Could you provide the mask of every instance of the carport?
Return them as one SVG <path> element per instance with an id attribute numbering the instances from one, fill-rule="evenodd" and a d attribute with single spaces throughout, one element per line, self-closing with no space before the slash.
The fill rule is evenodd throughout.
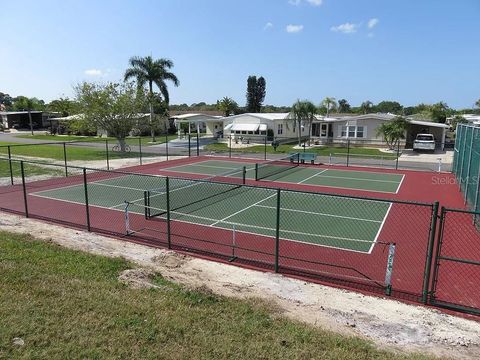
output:
<path id="1" fill-rule="evenodd" d="M 432 134 L 435 138 L 436 143 L 436 147 L 441 150 L 444 150 L 447 128 L 448 130 L 449 126 L 445 124 L 425 121 L 415 120 L 409 120 L 410 125 L 407 131 L 406 142 L 406 148 L 413 148 L 413 142 L 417 134 L 424 133 Z"/>

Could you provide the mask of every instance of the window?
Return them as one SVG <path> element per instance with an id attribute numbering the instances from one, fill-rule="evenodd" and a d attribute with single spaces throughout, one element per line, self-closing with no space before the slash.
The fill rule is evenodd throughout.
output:
<path id="1" fill-rule="evenodd" d="M 277 134 L 280 135 L 284 134 L 283 133 L 283 124 L 278 124 L 277 130 Z"/>
<path id="2" fill-rule="evenodd" d="M 362 126 L 341 126 L 340 128 L 339 126 L 340 135 L 341 137 L 346 138 L 364 138 L 366 135 L 366 127 Z M 323 133 L 323 128 L 322 131 Z"/>
<path id="3" fill-rule="evenodd" d="M 362 126 L 357 126 L 356 137 L 359 138 L 363 138 L 364 136 L 364 127 Z"/>
<path id="4" fill-rule="evenodd" d="M 327 135 L 327 131 L 328 125 L 326 124 L 321 124 L 321 128 L 320 135 L 322 137 L 326 137 Z"/>
<path id="5" fill-rule="evenodd" d="M 349 126 L 348 129 L 348 137 L 353 138 L 355 137 L 355 131 L 356 127 L 354 126 Z"/>

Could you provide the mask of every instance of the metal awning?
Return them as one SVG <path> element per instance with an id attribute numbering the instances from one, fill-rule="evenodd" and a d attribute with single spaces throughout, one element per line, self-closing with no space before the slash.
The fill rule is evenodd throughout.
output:
<path id="1" fill-rule="evenodd" d="M 261 131 L 266 131 L 267 129 L 267 124 L 260 124 L 259 129 Z"/>
<path id="2" fill-rule="evenodd" d="M 232 128 L 233 124 L 233 123 L 229 124 L 224 127 L 225 132 L 227 130 L 230 130 Z"/>
<path id="3" fill-rule="evenodd" d="M 238 123 L 240 124 L 233 124 L 232 128 L 230 129 L 233 131 L 257 131 L 259 127 L 259 124 L 244 124 Z"/>

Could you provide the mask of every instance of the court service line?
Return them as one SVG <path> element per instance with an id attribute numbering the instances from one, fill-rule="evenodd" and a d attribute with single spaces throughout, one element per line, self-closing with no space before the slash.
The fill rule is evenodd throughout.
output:
<path id="1" fill-rule="evenodd" d="M 387 218 L 389 214 L 392 207 L 393 203 L 390 203 L 388 210 L 387 210 L 376 235 L 374 240 L 368 252 L 369 255 L 373 250 L 374 246 L 377 242 L 379 236 L 383 228 Z"/>
<path id="2" fill-rule="evenodd" d="M 306 178 L 299 182 L 296 183 L 299 184 L 300 184 L 306 181 L 323 173 L 327 171 L 329 169 L 325 169 L 321 171 L 316 173 L 313 175 Z"/>
<path id="3" fill-rule="evenodd" d="M 399 182 L 400 181 L 386 180 L 371 179 L 363 178 L 357 178 L 351 177 L 337 176 L 327 175 L 323 175 L 319 177 L 326 178 L 332 178 L 349 180 L 364 181 L 373 181 L 377 182 L 394 183 L 398 184 Z"/>
<path id="4" fill-rule="evenodd" d="M 332 214 L 322 213 L 301 210 L 286 208 L 282 208 L 281 206 L 280 210 L 285 211 L 304 213 L 307 214 L 325 216 L 330 217 L 341 218 L 350 220 L 354 220 L 370 222 L 380 223 L 383 221 L 381 220 L 377 220 L 360 218 L 345 216 Z M 276 207 L 270 206 L 260 205 L 256 205 L 256 207 L 267 208 L 272 209 L 276 209 Z"/>
<path id="5" fill-rule="evenodd" d="M 222 219 L 217 221 L 212 224 L 209 225 L 212 226 L 213 226 L 220 222 L 225 222 L 225 220 L 232 217 L 249 209 L 271 198 L 277 195 L 276 193 L 273 194 L 253 204 L 248 206 Z"/>
<path id="6" fill-rule="evenodd" d="M 400 190 L 401 186 L 403 183 L 405 176 L 405 174 L 403 174 L 401 181 L 399 183 L 395 193 L 398 194 L 399 190 Z"/>

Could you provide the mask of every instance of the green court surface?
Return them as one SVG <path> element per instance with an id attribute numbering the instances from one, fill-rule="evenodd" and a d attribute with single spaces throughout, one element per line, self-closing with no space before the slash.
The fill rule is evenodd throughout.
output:
<path id="1" fill-rule="evenodd" d="M 370 253 L 378 238 L 392 203 L 362 199 L 333 197 L 324 195 L 282 190 L 280 198 L 280 239 L 294 241 L 364 253 Z M 234 232 L 268 236 L 274 239 L 276 231 L 277 190 L 222 183 L 200 182 L 192 180 L 170 178 L 170 213 L 172 221 L 203 225 L 198 231 L 207 231 L 212 228 L 230 229 Z M 158 216 L 165 217 L 166 207 L 165 178 L 129 175 L 88 183 L 88 196 L 90 206 L 125 211 L 125 201 L 130 202 L 129 209 L 130 213 L 145 214 L 145 190 L 149 190 L 147 209 Z M 36 192 L 29 195 L 84 205 L 84 186 L 81 184 L 72 186 Z M 259 237 L 257 241 L 266 241 Z"/>
<path id="2" fill-rule="evenodd" d="M 262 182 L 269 181 L 275 181 L 288 183 L 323 186 L 335 188 L 350 189 L 397 194 L 405 175 L 378 172 L 351 170 L 341 170 L 315 166 L 311 167 L 298 166 L 262 180 Z M 255 179 L 255 164 L 251 163 L 243 162 L 220 160 L 206 160 L 189 164 L 164 168 L 161 170 L 172 171 L 181 174 L 219 175 L 229 171 L 233 171 L 238 170 L 237 177 L 241 172 L 240 168 L 245 166 L 247 170 L 246 178 Z M 278 167 L 280 171 L 282 165 L 272 165 Z"/>

